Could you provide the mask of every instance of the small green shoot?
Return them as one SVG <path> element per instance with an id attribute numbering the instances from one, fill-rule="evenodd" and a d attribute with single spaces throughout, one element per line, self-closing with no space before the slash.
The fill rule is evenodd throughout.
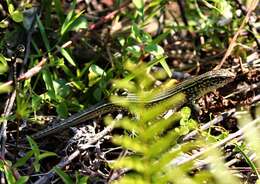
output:
<path id="1" fill-rule="evenodd" d="M 34 168 L 36 172 L 39 172 L 40 170 L 40 161 L 45 158 L 47 157 L 54 156 L 58 156 L 55 153 L 51 152 L 47 152 L 41 153 L 37 144 L 33 139 L 28 136 L 27 135 L 27 139 L 30 145 L 32 153 L 28 153 L 27 157 L 25 158 L 29 158 L 29 154 L 30 155 L 33 153 L 35 160 L 33 163 Z M 20 164 L 24 162 L 26 160 L 21 160 L 19 163 L 19 167 L 20 165 Z"/>
<path id="2" fill-rule="evenodd" d="M 73 179 L 67 174 L 59 168 L 58 167 L 54 167 L 53 169 L 59 176 L 65 184 L 73 184 L 71 183 L 79 184 L 83 184 L 87 183 L 88 179 L 88 177 L 86 176 L 81 176 L 78 174 L 76 174 L 76 182 L 73 182 Z"/>

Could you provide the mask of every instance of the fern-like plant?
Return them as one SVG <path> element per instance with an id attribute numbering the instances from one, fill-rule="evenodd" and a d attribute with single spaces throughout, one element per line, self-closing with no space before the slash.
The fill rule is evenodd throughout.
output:
<path id="1" fill-rule="evenodd" d="M 202 172 L 197 172 L 195 176 L 190 175 L 191 170 L 196 167 L 193 160 L 184 163 L 180 160 L 185 159 L 185 153 L 196 148 L 202 147 L 207 148 L 210 143 L 204 140 L 193 141 L 181 144 L 178 143 L 179 138 L 192 130 L 197 128 L 197 124 L 194 120 L 190 118 L 190 109 L 186 107 L 182 108 L 181 110 L 170 115 L 164 113 L 170 109 L 176 109 L 185 97 L 184 94 L 178 94 L 160 103 L 150 106 L 144 103 L 137 103 L 129 101 L 125 98 L 114 96 L 112 101 L 128 109 L 134 118 L 130 118 L 126 117 L 116 122 L 116 126 L 126 130 L 124 135 L 117 135 L 113 136 L 114 143 L 120 145 L 125 149 L 130 151 L 128 155 L 119 159 L 110 166 L 114 169 L 126 168 L 129 171 L 114 183 L 122 183 L 131 184 L 138 183 L 142 184 L 159 183 L 215 183 L 222 183 L 227 180 L 233 183 L 238 182 L 226 169 L 218 156 L 213 157 L 213 155 L 220 155 L 217 150 L 212 151 L 214 154 L 210 153 L 211 157 L 212 162 L 216 161 L 219 177 L 215 177 L 213 173 L 204 171 Z M 137 94 L 140 100 L 144 102 L 150 99 L 162 89 L 151 92 L 144 92 L 139 84 L 150 84 L 145 80 L 148 71 L 143 67 L 138 66 L 138 72 L 136 78 L 137 83 L 133 83 L 124 80 L 115 82 L 115 86 L 126 89 Z"/>

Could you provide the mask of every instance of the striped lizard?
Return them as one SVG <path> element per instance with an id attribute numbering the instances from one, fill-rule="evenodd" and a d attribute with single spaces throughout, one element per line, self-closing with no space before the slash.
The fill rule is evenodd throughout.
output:
<path id="1" fill-rule="evenodd" d="M 227 69 L 216 70 L 210 71 L 201 75 L 193 77 L 184 81 L 169 89 L 164 91 L 158 95 L 154 97 L 149 101 L 145 102 L 150 105 L 155 104 L 161 101 L 166 100 L 174 95 L 181 93 L 185 94 L 187 100 L 184 100 L 182 105 L 189 101 L 193 101 L 201 97 L 207 93 L 215 90 L 231 82 L 235 78 L 235 74 L 231 72 Z M 97 117 L 100 115 L 121 109 L 121 107 L 112 103 L 112 102 L 107 101 L 95 105 L 87 109 L 77 113 L 64 120 L 59 123 L 38 132 L 32 135 L 32 138 L 36 139 L 44 137 L 48 135 L 56 133 L 69 127 L 74 126 L 80 123 Z M 138 97 L 134 95 L 126 96 L 127 100 L 138 103 Z"/>

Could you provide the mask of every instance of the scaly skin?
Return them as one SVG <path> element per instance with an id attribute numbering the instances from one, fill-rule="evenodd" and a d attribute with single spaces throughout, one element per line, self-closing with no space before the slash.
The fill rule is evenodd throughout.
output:
<path id="1" fill-rule="evenodd" d="M 182 105 L 188 102 L 188 101 L 192 101 L 197 99 L 201 97 L 207 93 L 215 90 L 231 82 L 235 78 L 235 74 L 234 74 L 226 69 L 220 69 L 222 70 L 211 71 L 195 77 L 188 79 L 165 91 L 156 96 L 149 101 L 140 101 L 136 95 L 129 95 L 125 97 L 131 102 L 140 103 L 144 103 L 150 105 L 166 100 L 171 97 L 179 93 L 184 93 L 186 97 Z M 85 110 L 75 114 L 55 125 L 47 128 L 32 135 L 33 138 L 36 139 L 41 138 L 46 136 L 76 125 L 80 123 L 97 117 L 106 113 L 121 109 L 123 108 L 110 102 L 102 102 L 91 107 Z"/>

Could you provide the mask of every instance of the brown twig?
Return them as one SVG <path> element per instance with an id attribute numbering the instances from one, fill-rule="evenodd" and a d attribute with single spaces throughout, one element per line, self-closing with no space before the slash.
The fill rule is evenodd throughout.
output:
<path id="1" fill-rule="evenodd" d="M 90 145 L 94 144 L 104 137 L 106 135 L 111 132 L 114 128 L 116 122 L 114 121 L 102 131 L 97 134 L 94 139 L 89 140 L 87 144 Z M 73 152 L 70 156 L 66 157 L 59 162 L 55 167 L 62 169 L 63 168 L 67 165 L 71 163 L 76 157 L 78 157 L 82 150 L 77 149 L 77 150 Z M 39 180 L 34 183 L 37 184 L 42 184 L 49 183 L 51 178 L 55 175 L 55 172 L 52 170 L 51 170 L 44 176 L 39 179 Z M 86 146 L 87 149 L 90 146 Z M 84 149 L 83 146 L 82 148 Z"/>
<path id="2" fill-rule="evenodd" d="M 7 124 L 7 120 L 4 120 L 1 127 L 0 142 L 1 140 L 1 158 L 5 159 L 5 146 L 7 138 L 6 135 Z M 5 109 L 3 115 L 4 116 L 6 117 L 10 115 L 16 98 L 17 90 L 18 89 L 14 89 L 7 101 L 6 100 Z M 33 22 L 29 31 L 27 34 L 27 36 L 26 50 L 25 57 L 23 61 L 23 66 L 26 65 L 29 57 L 30 51 L 30 47 L 32 34 L 35 22 L 35 20 L 33 20 Z M 5 183 L 5 178 L 2 172 L 1 174 L 1 183 Z M 1 86 L 10 85 L 15 81 L 10 81 L 6 83 L 8 84 L 4 84 Z M 19 75 L 24 71 L 24 67 L 22 67 L 20 71 Z M 14 175 L 18 176 L 18 173 Z M 14 62 L 16 62 L 15 60 Z M 17 82 L 16 80 L 15 82 Z M 16 76 L 16 73 L 15 74 Z"/>
<path id="3" fill-rule="evenodd" d="M 260 122 L 260 118 L 258 118 L 254 120 L 247 124 L 239 130 L 236 132 L 229 135 L 229 136 L 213 145 L 200 152 L 198 152 L 189 157 L 185 159 L 183 159 L 176 163 L 177 162 L 173 162 L 178 159 L 178 158 L 173 161 L 172 163 L 175 163 L 177 165 L 182 165 L 189 162 L 194 160 L 198 158 L 206 153 L 208 153 L 210 150 L 218 148 L 226 144 L 226 143 L 231 141 L 238 137 L 242 136 L 245 132 L 255 127 Z M 174 166 L 173 164 L 172 166 Z"/>
<path id="4" fill-rule="evenodd" d="M 232 39 L 226 53 L 220 63 L 220 64 L 215 67 L 214 70 L 220 69 L 226 60 L 230 55 L 232 51 L 236 44 L 236 41 L 238 37 L 241 33 L 243 28 L 244 28 L 249 19 L 251 14 L 256 7 L 258 3 L 258 0 L 253 0 L 249 6 L 248 12 L 247 13 L 245 17 L 238 30 Z"/>
<path id="5" fill-rule="evenodd" d="M 127 1 L 121 4 L 118 9 L 113 11 L 102 17 L 100 19 L 97 23 L 90 24 L 88 28 L 88 29 L 92 31 L 96 29 L 102 25 L 103 24 L 113 19 L 115 15 L 129 4 L 132 2 L 129 0 L 127 0 Z"/>
<path id="6" fill-rule="evenodd" d="M 4 120 L 1 127 L 0 139 L 1 143 L 1 150 L 0 157 L 3 159 L 5 159 L 5 146 L 7 138 L 6 135 L 7 124 L 7 120 Z M 5 107 L 5 109 L 3 115 L 6 116 L 10 115 L 11 113 L 12 108 L 15 100 L 16 94 L 16 90 L 14 90 L 6 102 Z M 5 181 L 3 173 L 1 173 L 1 183 L 5 183 Z"/>
<path id="7" fill-rule="evenodd" d="M 248 24 L 249 28 L 250 29 L 249 34 L 251 34 L 255 41 L 259 50 L 260 50 L 260 41 L 257 37 L 258 34 L 253 24 L 249 21 L 247 24 Z M 244 15 L 245 17 L 247 13 L 246 7 L 242 5 L 241 1 L 239 0 L 235 0 L 238 5 L 238 6 Z"/>
<path id="8" fill-rule="evenodd" d="M 188 28 L 189 24 L 188 26 L 188 21 L 186 17 L 185 10 L 185 2 L 186 4 L 185 0 L 177 0 L 178 5 L 180 10 L 182 21 L 184 22 L 185 26 L 187 26 Z"/>
<path id="9" fill-rule="evenodd" d="M 20 75 L 17 80 L 17 81 L 21 81 L 26 80 L 30 78 L 40 72 L 40 71 L 43 67 L 45 64 L 47 60 L 48 59 L 44 57 L 37 65 L 30 69 L 25 73 Z M 9 86 L 13 84 L 13 80 L 11 80 L 1 85 L 0 87 L 4 87 Z"/>

